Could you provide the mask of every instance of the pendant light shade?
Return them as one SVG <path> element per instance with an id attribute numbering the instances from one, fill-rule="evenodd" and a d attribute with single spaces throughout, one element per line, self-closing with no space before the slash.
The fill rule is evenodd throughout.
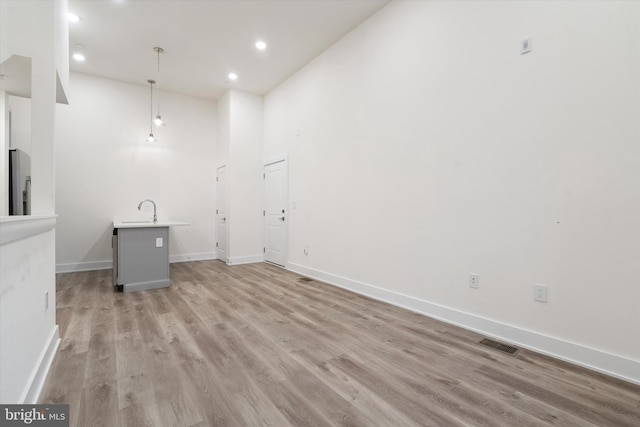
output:
<path id="1" fill-rule="evenodd" d="M 160 54 L 165 51 L 160 47 L 154 47 L 157 57 L 157 75 L 155 80 L 151 79 L 147 80 L 150 86 L 150 131 L 146 141 L 150 142 L 157 142 L 153 132 L 153 128 L 154 124 L 157 126 L 166 126 L 162 118 L 160 111 L 160 93 L 158 88 L 159 84 L 158 85 L 160 74 Z M 153 114 L 154 106 L 153 101 L 154 93 L 154 84 L 155 86 L 157 102 L 157 113 L 154 118 L 154 112 Z"/>
<path id="2" fill-rule="evenodd" d="M 147 141 L 150 142 L 157 142 L 157 140 L 154 135 L 153 132 L 153 87 L 156 82 L 154 81 L 156 80 L 149 79 L 148 82 L 150 85 L 150 120 L 151 118 L 150 125 L 150 132 L 148 138 L 147 136 Z"/>
<path id="3" fill-rule="evenodd" d="M 160 54 L 164 52 L 164 49 L 160 47 L 154 47 L 153 50 L 156 54 L 158 59 L 158 65 L 156 78 L 155 80 L 151 79 L 147 80 L 149 84 L 150 90 L 150 110 L 149 117 L 150 121 L 149 126 L 149 136 L 147 137 L 147 141 L 152 142 L 158 141 L 153 134 L 153 125 L 160 126 L 165 126 L 166 124 L 162 119 L 162 115 L 160 115 L 160 92 L 159 88 L 160 74 Z M 156 102 L 158 106 L 157 112 L 154 117 L 153 110 L 153 94 L 154 86 L 155 84 L 156 96 Z"/>

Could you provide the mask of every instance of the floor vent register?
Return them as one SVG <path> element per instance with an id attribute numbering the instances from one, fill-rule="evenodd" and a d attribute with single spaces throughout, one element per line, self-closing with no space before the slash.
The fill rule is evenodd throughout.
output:
<path id="1" fill-rule="evenodd" d="M 480 340 L 479 344 L 492 348 L 497 350 L 511 355 L 515 355 L 520 349 L 516 347 L 498 342 L 487 338 Z"/>

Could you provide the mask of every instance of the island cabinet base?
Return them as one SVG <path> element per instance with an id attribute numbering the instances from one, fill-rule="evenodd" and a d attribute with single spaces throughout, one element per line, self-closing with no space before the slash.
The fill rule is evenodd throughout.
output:
<path id="1" fill-rule="evenodd" d="M 113 284 L 118 291 L 129 292 L 168 287 L 170 286 L 169 269 L 169 227 L 141 227 L 139 228 L 114 228 L 112 241 L 113 251 Z"/>

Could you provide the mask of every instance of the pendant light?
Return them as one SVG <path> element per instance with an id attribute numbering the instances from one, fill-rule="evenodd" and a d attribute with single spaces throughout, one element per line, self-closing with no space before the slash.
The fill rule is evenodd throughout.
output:
<path id="1" fill-rule="evenodd" d="M 148 138 L 147 136 L 147 141 L 150 142 L 157 142 L 157 140 L 154 136 L 153 131 L 153 85 L 156 83 L 155 80 L 151 79 L 147 80 L 150 85 L 150 132 Z"/>
<path id="2" fill-rule="evenodd" d="M 160 112 L 160 99 L 159 86 L 160 85 L 156 84 L 157 98 L 157 113 L 153 121 L 156 126 L 161 126 L 165 125 L 162 119 Z M 157 54 L 157 71 L 156 82 L 159 82 L 160 74 L 160 54 L 164 52 L 163 48 L 159 47 L 154 47 L 154 50 Z"/>

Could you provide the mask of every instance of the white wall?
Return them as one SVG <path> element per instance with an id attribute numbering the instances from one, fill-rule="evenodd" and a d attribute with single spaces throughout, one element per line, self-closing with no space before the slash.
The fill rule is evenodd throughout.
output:
<path id="1" fill-rule="evenodd" d="M 218 166 L 227 166 L 227 250 L 228 256 L 225 261 L 229 264 L 239 264 L 263 261 L 262 244 L 262 109 L 263 97 L 238 90 L 228 90 L 218 101 L 219 121 L 220 119 L 218 149 L 220 154 Z"/>
<path id="2" fill-rule="evenodd" d="M 231 91 L 227 91 L 217 102 L 218 114 L 218 138 L 217 142 L 218 156 L 217 155 L 218 162 L 218 166 L 226 166 L 229 161 L 230 128 L 231 126 Z"/>
<path id="3" fill-rule="evenodd" d="M 0 177 L 0 216 L 4 216 L 8 215 L 8 151 L 9 128 L 8 125 L 8 110 L 6 107 L 6 103 L 7 95 L 5 91 L 0 89 L 0 164 L 1 168 Z"/>
<path id="4" fill-rule="evenodd" d="M 0 4 L 0 64 L 14 55 L 18 55 L 33 58 L 52 60 L 55 71 L 52 82 L 56 84 L 55 78 L 59 78 L 60 90 L 64 93 L 58 94 L 65 99 L 69 81 L 69 63 L 68 20 L 67 16 L 68 0 L 3 0 Z"/>
<path id="5" fill-rule="evenodd" d="M 242 91 L 232 90 L 231 94 L 230 111 L 230 133 L 228 178 L 229 186 L 228 196 L 229 200 L 229 257 L 232 264 L 261 261 L 263 257 L 262 248 L 262 175 L 261 167 L 262 163 L 262 97 Z"/>
<path id="6" fill-rule="evenodd" d="M 31 156 L 31 99 L 8 95 L 6 97 L 6 107 L 11 116 L 10 136 L 7 142 L 8 148 L 13 148 L 20 149 Z"/>
<path id="7" fill-rule="evenodd" d="M 55 118 L 54 107 L 57 98 L 62 100 L 66 99 L 68 67 L 68 38 L 67 1 L 39 0 L 5 0 L 0 5 L 0 63 L 15 55 L 23 56 L 31 59 L 31 94 L 32 102 L 31 109 L 32 121 L 31 138 L 32 214 L 53 214 L 55 204 L 54 189 L 53 139 Z"/>
<path id="8" fill-rule="evenodd" d="M 631 2 L 429 2 L 392 2 L 265 97 L 264 159 L 289 153 L 291 217 L 290 268 L 472 328 L 640 383 L 640 339 L 640 300 L 640 36 L 640 4 Z M 546 304 L 533 301 L 533 283 L 547 284 L 549 300 Z M 533 53 L 519 54 L 520 39 L 533 35 Z M 469 289 L 468 273 L 480 274 L 480 290 Z"/>
<path id="9" fill-rule="evenodd" d="M 226 171 L 228 170 L 229 156 L 230 129 L 231 123 L 230 116 L 231 112 L 230 101 L 232 92 L 228 91 L 222 97 L 217 100 L 218 123 L 217 160 L 216 169 L 225 167 L 225 177 L 227 176 Z M 229 231 L 222 232 L 216 227 L 216 235 L 220 244 L 220 251 L 217 257 L 226 263 L 229 263 Z M 224 218 L 228 218 L 229 208 L 229 198 L 223 196 L 216 199 L 216 209 L 227 214 Z M 229 186 L 228 179 L 216 184 L 216 186 L 224 186 L 224 194 L 228 196 L 229 190 Z M 227 227 L 226 221 L 223 226 Z M 220 223 L 216 222 L 218 228 Z"/>
<path id="10" fill-rule="evenodd" d="M 166 92 L 162 92 L 162 113 L 167 125 L 153 130 L 159 142 L 151 143 L 146 141 L 149 131 L 149 87 L 130 84 L 71 72 L 71 105 L 58 105 L 56 143 L 56 209 L 59 216 L 57 234 L 57 257 L 58 271 L 99 268 L 110 268 L 112 259 L 111 244 L 112 222 L 114 218 L 135 218 L 152 215 L 151 204 L 144 204 L 147 212 L 139 213 L 136 208 L 141 200 L 149 198 L 157 202 L 159 218 L 189 222 L 191 226 L 170 228 L 170 255 L 172 260 L 215 258 L 215 177 L 216 151 L 216 102 Z"/>
<path id="11" fill-rule="evenodd" d="M 0 401 L 4 403 L 34 403 L 37 399 L 59 341 L 59 334 L 55 316 L 55 298 L 54 265 L 55 217 L 14 216 L 0 218 Z"/>
<path id="12" fill-rule="evenodd" d="M 64 76 L 67 71 L 57 67 L 68 67 L 68 58 L 59 58 L 65 53 L 61 46 L 69 44 L 64 26 L 66 16 L 67 0 L 54 1 L 0 1 L 0 64 L 15 54 L 31 58 L 31 139 L 32 213 L 39 215 L 14 217 L 0 217 L 0 398 L 3 403 L 32 403 L 36 401 L 59 341 L 58 328 L 55 322 L 55 266 L 54 159 L 55 99 L 66 90 Z M 6 141 L 2 141 L 1 148 L 6 150 Z M 5 186 L 4 173 L 0 181 Z M 61 79 L 57 88 L 57 75 Z"/>
<path id="13" fill-rule="evenodd" d="M 13 148 L 22 150 L 29 155 L 31 155 L 31 99 L 10 95 L 3 91 L 0 91 L 0 116 L 2 121 L 0 124 L 0 163 L 2 166 L 0 176 L 0 216 L 7 216 L 9 211 L 8 177 L 8 150 Z"/>

